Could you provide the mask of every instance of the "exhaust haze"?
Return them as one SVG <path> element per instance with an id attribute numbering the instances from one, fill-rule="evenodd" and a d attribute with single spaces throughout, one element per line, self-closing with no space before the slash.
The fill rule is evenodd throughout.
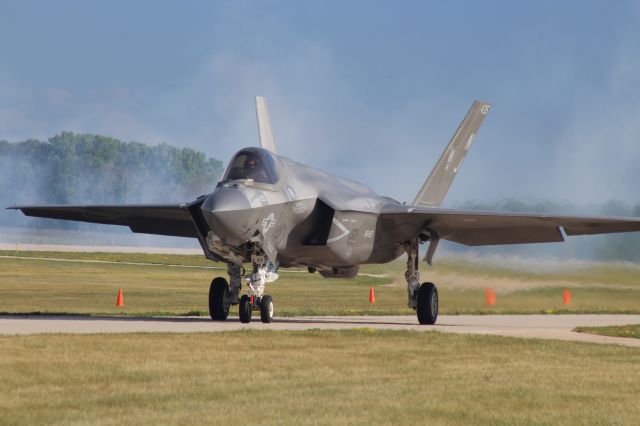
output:
<path id="1" fill-rule="evenodd" d="M 4 52 L 0 78 L 0 140 L 19 141 L 34 138 L 44 140 L 63 131 L 98 134 L 153 144 L 168 143 L 197 150 L 226 162 L 237 149 L 258 144 L 253 95 L 267 97 L 279 152 L 296 160 L 370 185 L 375 191 L 402 201 L 412 200 L 473 100 L 489 101 L 493 106 L 444 204 L 448 208 L 483 202 L 497 204 L 510 197 L 530 203 L 548 201 L 561 205 L 593 207 L 583 213 L 599 212 L 608 201 L 618 199 L 631 213 L 640 200 L 640 96 L 640 7 L 637 2 L 552 2 L 516 3 L 489 1 L 478 3 L 396 2 L 231 2 L 168 4 L 146 1 L 96 4 L 61 1 L 54 4 L 21 3 L 0 6 L 0 51 Z M 34 195 L 8 192 L 1 195 L 5 207 Z"/>

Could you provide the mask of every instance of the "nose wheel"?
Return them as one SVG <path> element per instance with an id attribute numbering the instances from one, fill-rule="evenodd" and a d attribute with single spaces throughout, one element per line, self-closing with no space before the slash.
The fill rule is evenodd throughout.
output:
<path id="1" fill-rule="evenodd" d="M 271 323 L 273 319 L 274 307 L 273 299 L 270 295 L 266 295 L 260 298 L 243 295 L 240 300 L 239 311 L 240 321 L 243 323 L 249 323 L 252 318 L 253 309 L 259 309 L 262 323 Z"/>
<path id="2" fill-rule="evenodd" d="M 273 319 L 274 307 L 273 301 L 271 295 L 266 295 L 261 298 L 260 303 L 261 321 L 264 323 L 271 323 Z"/>
<path id="3" fill-rule="evenodd" d="M 239 315 L 241 323 L 248 323 L 251 321 L 252 313 L 253 305 L 252 307 L 251 297 L 247 295 L 243 295 L 240 300 L 239 307 Z"/>

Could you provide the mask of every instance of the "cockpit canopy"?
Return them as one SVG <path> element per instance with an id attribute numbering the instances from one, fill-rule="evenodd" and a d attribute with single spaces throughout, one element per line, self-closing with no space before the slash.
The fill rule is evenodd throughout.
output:
<path id="1" fill-rule="evenodd" d="M 232 159 L 222 180 L 223 183 L 228 181 L 239 180 L 251 180 L 256 183 L 269 184 L 275 184 L 279 179 L 280 175 L 279 171 L 280 167 L 277 161 L 269 151 L 259 148 L 247 148 L 238 152 Z"/>

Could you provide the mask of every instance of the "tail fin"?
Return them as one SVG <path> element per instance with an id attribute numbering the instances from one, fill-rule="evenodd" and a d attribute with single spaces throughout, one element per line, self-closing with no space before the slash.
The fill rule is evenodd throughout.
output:
<path id="1" fill-rule="evenodd" d="M 256 96 L 256 110 L 258 125 L 260 143 L 261 147 L 270 151 L 276 154 L 276 147 L 272 131 L 272 128 L 265 98 L 260 96 Z"/>
<path id="2" fill-rule="evenodd" d="M 413 205 L 434 207 L 440 205 L 445 197 L 482 123 L 490 108 L 490 104 L 475 100 L 464 119 L 459 126 L 451 140 L 418 194 L 413 202 Z"/>

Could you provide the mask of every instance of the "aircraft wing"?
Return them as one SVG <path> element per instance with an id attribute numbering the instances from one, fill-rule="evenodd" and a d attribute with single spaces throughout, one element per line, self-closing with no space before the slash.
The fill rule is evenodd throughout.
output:
<path id="1" fill-rule="evenodd" d="M 134 233 L 141 233 L 185 237 L 199 237 L 186 203 L 181 205 L 63 205 L 41 206 L 13 206 L 8 209 L 20 210 L 27 216 L 105 224 L 128 226 Z"/>
<path id="2" fill-rule="evenodd" d="M 640 218 L 583 217 L 512 213 L 419 208 L 410 208 L 403 212 L 382 212 L 381 217 L 390 229 L 395 228 L 399 234 L 409 234 L 414 233 L 413 237 L 424 231 L 434 232 L 439 239 L 447 240 L 471 246 L 552 242 L 564 241 L 563 233 L 570 236 L 640 231 Z"/>

